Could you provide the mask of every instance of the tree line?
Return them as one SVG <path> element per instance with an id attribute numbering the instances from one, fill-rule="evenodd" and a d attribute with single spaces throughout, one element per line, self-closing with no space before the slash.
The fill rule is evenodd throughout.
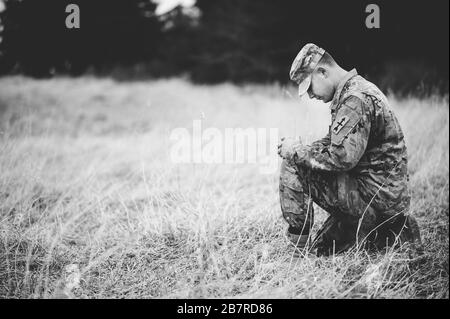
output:
<path id="1" fill-rule="evenodd" d="M 359 73 L 377 82 L 384 89 L 392 89 L 401 94 L 413 93 L 428 94 L 433 92 L 448 93 L 448 1 L 430 0 L 426 2 L 376 0 L 380 11 L 380 28 L 367 28 L 365 21 L 368 14 L 365 9 L 371 1 L 351 0 L 339 1 L 269 0 L 197 0 L 193 8 L 177 7 L 162 15 L 155 15 L 156 4 L 149 0 L 5 0 L 5 8 L 0 14 L 0 74 L 21 73 L 37 77 L 45 77 L 57 74 L 81 75 L 87 72 L 99 75 L 114 75 L 121 79 L 150 78 L 186 75 L 195 82 L 214 83 L 229 81 L 238 83 L 249 82 L 289 82 L 288 73 L 292 60 L 303 45 L 311 41 L 323 47 L 346 69 L 357 68 Z M 70 29 L 64 24 L 68 14 L 65 9 L 69 3 L 78 5 L 80 12 L 80 28 Z"/>

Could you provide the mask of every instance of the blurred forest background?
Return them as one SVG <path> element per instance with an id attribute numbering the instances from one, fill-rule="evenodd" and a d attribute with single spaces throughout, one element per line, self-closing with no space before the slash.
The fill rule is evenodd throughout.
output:
<path id="1" fill-rule="evenodd" d="M 196 0 L 193 6 L 177 6 L 167 12 L 156 14 L 157 4 L 150 0 L 0 0 L 0 75 L 21 73 L 35 77 L 50 77 L 58 74 L 77 76 L 88 73 L 100 76 L 112 76 L 119 80 L 127 80 L 179 76 L 185 76 L 198 83 L 216 83 L 228 81 L 236 83 L 289 83 L 288 73 L 292 60 L 303 45 L 309 42 L 316 43 L 330 52 L 344 68 L 357 68 L 360 74 L 377 83 L 384 91 L 391 90 L 400 95 L 411 94 L 417 95 L 448 94 L 448 76 L 449 2 L 440 0 L 420 1 L 368 1 L 354 0 L 348 1 L 252 0 Z M 375 3 L 380 7 L 381 29 L 369 29 L 365 27 L 366 7 L 370 3 Z M 71 2 L 80 7 L 80 29 L 69 29 L 65 27 L 66 7 Z"/>

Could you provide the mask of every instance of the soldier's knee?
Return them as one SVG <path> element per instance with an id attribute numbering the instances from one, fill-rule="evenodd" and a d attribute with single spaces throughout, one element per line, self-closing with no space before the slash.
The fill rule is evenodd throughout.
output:
<path id="1" fill-rule="evenodd" d="M 289 164 L 289 162 L 283 159 L 280 167 L 280 174 L 285 174 L 287 172 L 291 172 L 294 168 L 295 167 L 291 167 L 293 166 Z"/>

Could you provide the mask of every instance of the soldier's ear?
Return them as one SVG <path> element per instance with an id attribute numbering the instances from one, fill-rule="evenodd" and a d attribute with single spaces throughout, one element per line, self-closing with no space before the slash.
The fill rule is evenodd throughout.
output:
<path id="1" fill-rule="evenodd" d="M 328 75 L 328 70 L 325 68 L 321 66 L 318 66 L 316 70 L 316 72 L 322 76 L 322 77 L 327 78 L 329 74 Z"/>

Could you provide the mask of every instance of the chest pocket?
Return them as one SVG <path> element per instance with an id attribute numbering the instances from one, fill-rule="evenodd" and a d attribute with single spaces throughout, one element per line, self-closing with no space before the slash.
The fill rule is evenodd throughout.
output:
<path id="1" fill-rule="evenodd" d="M 353 133 L 356 133 L 358 126 L 361 121 L 361 115 L 357 106 L 358 105 L 348 104 L 344 104 L 339 110 L 337 115 L 330 128 L 331 139 L 331 143 L 335 145 L 341 145 L 348 136 Z"/>

